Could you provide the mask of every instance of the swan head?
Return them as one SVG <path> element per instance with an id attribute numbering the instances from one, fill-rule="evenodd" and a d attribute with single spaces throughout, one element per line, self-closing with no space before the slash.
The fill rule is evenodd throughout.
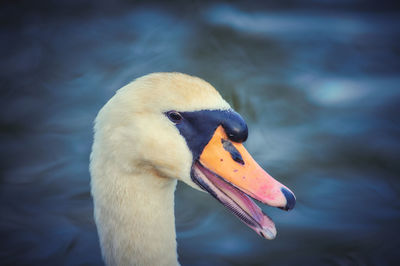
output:
<path id="1" fill-rule="evenodd" d="M 195 188 L 208 192 L 230 210 L 242 221 L 264 238 L 273 239 L 276 235 L 275 225 L 269 217 L 252 201 L 251 197 L 266 204 L 288 210 L 293 209 L 295 202 L 294 194 L 286 187 L 267 174 L 253 159 L 242 144 L 247 138 L 248 130 L 245 122 L 220 95 L 212 85 L 199 78 L 179 73 L 153 73 L 137 79 L 119 90 L 101 110 L 96 119 L 93 153 L 98 152 L 96 146 L 100 145 L 106 153 L 101 155 L 119 166 L 121 170 L 130 173 L 143 172 L 152 174 L 147 178 L 158 178 L 161 186 L 167 180 L 177 179 Z"/>

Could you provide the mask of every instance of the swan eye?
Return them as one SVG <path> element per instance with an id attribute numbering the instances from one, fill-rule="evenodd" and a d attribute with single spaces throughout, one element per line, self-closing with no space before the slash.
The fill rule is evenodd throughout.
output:
<path id="1" fill-rule="evenodd" d="M 167 114 L 168 118 L 173 122 L 176 123 L 180 123 L 183 119 L 182 115 L 178 112 L 174 111 L 169 111 Z"/>

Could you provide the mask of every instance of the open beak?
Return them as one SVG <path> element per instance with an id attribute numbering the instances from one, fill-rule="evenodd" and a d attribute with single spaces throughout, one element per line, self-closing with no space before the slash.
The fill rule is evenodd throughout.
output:
<path id="1" fill-rule="evenodd" d="M 194 181 L 207 191 L 229 209 L 245 223 L 262 236 L 268 239 L 273 239 L 276 235 L 275 225 L 269 217 L 263 213 L 259 207 L 247 196 L 249 196 L 263 203 L 286 210 L 292 210 L 295 204 L 295 196 L 288 188 L 277 181 L 261 168 L 246 150 L 242 144 L 230 141 L 225 132 L 223 127 L 219 126 L 215 131 L 213 136 L 203 150 L 198 161 L 195 162 L 193 169 Z"/>

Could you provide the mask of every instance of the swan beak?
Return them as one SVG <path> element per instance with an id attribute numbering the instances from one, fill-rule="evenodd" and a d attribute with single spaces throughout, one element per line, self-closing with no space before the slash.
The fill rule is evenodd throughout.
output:
<path id="1" fill-rule="evenodd" d="M 241 143 L 233 142 L 229 140 L 222 126 L 219 126 L 215 131 L 211 139 L 201 153 L 199 160 L 202 165 L 213 172 L 224 180 L 236 187 L 248 195 L 266 204 L 286 210 L 290 210 L 294 208 L 296 200 L 292 191 L 265 172 L 251 156 Z"/>

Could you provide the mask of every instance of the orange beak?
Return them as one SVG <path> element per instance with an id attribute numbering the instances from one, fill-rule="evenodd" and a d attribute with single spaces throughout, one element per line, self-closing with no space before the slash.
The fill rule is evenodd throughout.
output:
<path id="1" fill-rule="evenodd" d="M 222 126 L 219 126 L 215 131 L 213 136 L 202 152 L 199 160 L 202 165 L 235 187 L 252 197 L 266 204 L 288 210 L 293 209 L 295 202 L 295 196 L 288 188 L 277 181 L 261 168 L 244 147 L 241 143 L 231 142 L 228 138 Z"/>

